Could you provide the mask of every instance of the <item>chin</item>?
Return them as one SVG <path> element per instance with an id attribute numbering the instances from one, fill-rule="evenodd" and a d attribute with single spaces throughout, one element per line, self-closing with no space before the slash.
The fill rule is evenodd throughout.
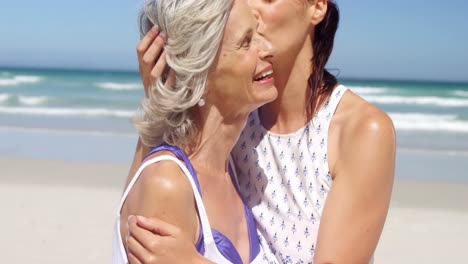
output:
<path id="1" fill-rule="evenodd" d="M 256 108 L 263 106 L 263 105 L 273 101 L 278 97 L 278 92 L 275 86 L 271 86 L 271 87 L 262 91 L 257 93 L 255 97 L 258 104 L 258 107 Z"/>

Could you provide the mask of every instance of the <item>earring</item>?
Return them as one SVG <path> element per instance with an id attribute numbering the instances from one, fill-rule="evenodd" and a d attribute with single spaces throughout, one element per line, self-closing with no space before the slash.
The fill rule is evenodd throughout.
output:
<path id="1" fill-rule="evenodd" d="M 202 97 L 198 102 L 198 106 L 202 107 L 203 106 L 205 105 L 205 101 Z"/>

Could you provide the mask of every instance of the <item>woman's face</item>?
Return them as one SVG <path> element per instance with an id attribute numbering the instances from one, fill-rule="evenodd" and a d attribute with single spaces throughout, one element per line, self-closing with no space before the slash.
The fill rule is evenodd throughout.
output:
<path id="1" fill-rule="evenodd" d="M 314 11 L 314 1 L 310 0 L 248 0 L 249 5 L 258 20 L 258 32 L 269 41 L 270 41 L 273 47 L 273 63 L 283 65 L 295 58 L 304 45 L 306 38 L 310 36 L 313 28 L 313 20 L 312 16 Z"/>
<path id="2" fill-rule="evenodd" d="M 240 113 L 248 113 L 256 109 L 264 104 L 274 100 L 277 96 L 277 91 L 274 84 L 272 63 L 267 60 L 270 58 L 270 45 L 256 33 L 257 22 L 245 0 L 235 0 L 224 30 L 224 34 L 217 57 L 211 70 L 208 77 L 208 87 L 206 96 L 207 104 L 209 100 L 226 114 L 231 114 L 236 115 Z"/>

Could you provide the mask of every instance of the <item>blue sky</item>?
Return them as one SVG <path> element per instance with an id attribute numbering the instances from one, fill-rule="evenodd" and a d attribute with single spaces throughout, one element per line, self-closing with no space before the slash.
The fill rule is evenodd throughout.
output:
<path id="1" fill-rule="evenodd" d="M 402 0 L 386 1 L 364 0 L 338 0 L 342 18 L 329 68 L 340 69 L 340 77 L 369 78 L 412 79 L 468 81 L 468 2 L 461 0 L 442 1 L 426 0 Z M 139 37 L 137 29 L 137 16 L 142 0 L 83 0 L 77 1 L 49 0 L 35 1 L 31 0 L 15 1 L 11 0 L 2 2 L 0 10 L 0 66 L 20 66 L 74 68 L 91 68 L 137 70 L 135 47 Z"/>

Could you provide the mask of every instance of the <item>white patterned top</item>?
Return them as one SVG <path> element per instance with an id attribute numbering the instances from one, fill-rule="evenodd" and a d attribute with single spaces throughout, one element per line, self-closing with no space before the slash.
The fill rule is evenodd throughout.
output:
<path id="1" fill-rule="evenodd" d="M 257 111 L 251 114 L 237 144 L 233 150 L 232 154 L 236 167 L 240 189 L 244 200 L 252 210 L 257 223 L 258 228 L 264 237 L 261 242 L 264 249 L 270 249 L 282 263 L 313 263 L 313 258 L 318 230 L 324 204 L 332 184 L 332 180 L 328 165 L 327 154 L 328 132 L 331 119 L 343 95 L 348 89 L 341 85 L 335 88 L 329 99 L 306 126 L 290 134 L 276 134 L 266 130 L 261 124 Z"/>

